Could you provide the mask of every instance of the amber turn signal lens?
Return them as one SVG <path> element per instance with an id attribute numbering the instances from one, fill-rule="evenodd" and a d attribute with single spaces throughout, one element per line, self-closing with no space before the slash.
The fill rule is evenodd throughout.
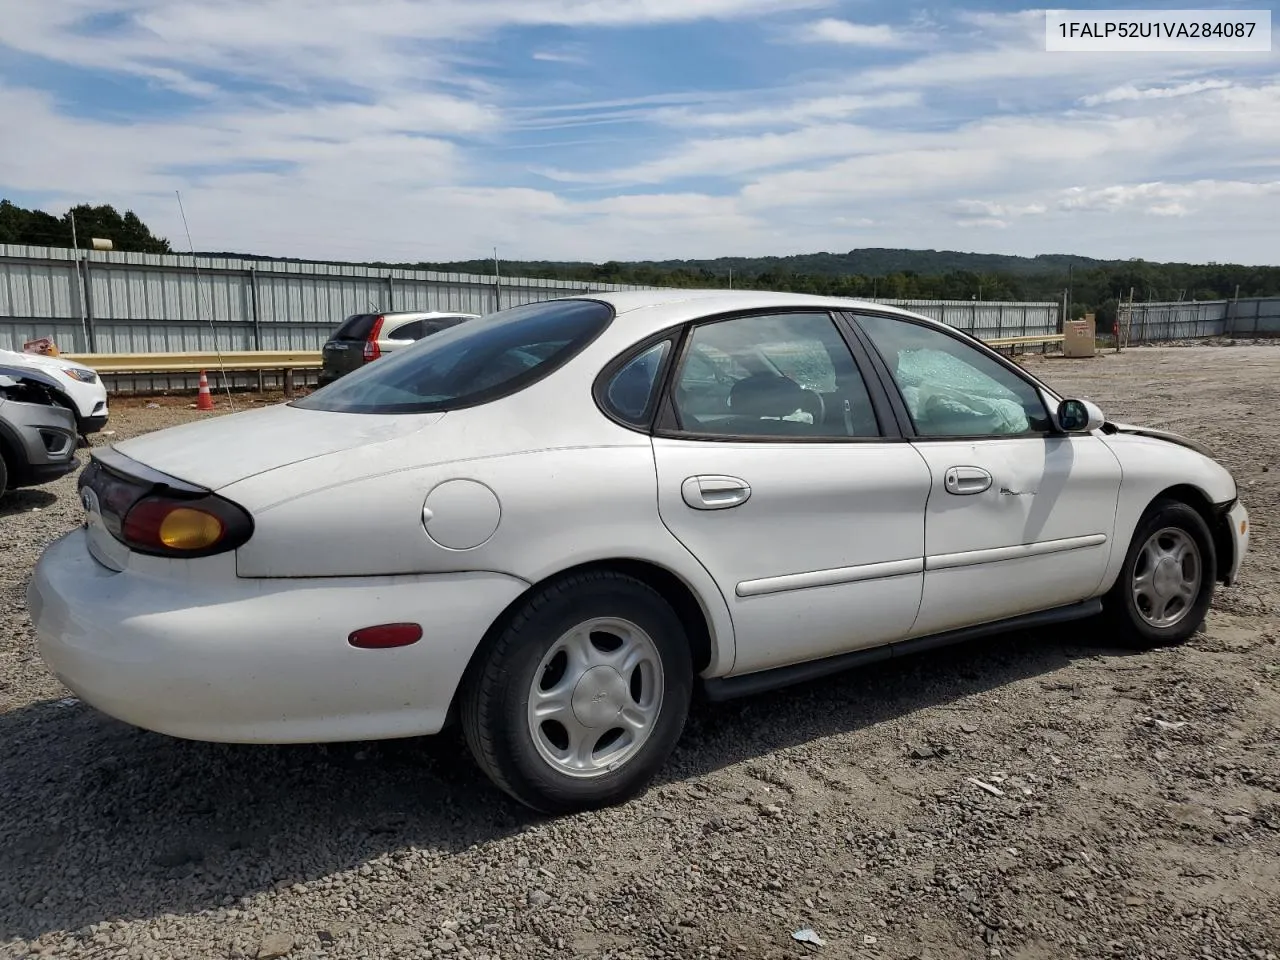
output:
<path id="1" fill-rule="evenodd" d="M 203 550 L 217 543 L 224 533 L 223 524 L 217 517 L 202 511 L 184 507 L 180 507 L 170 511 L 161 522 L 158 533 L 160 541 L 169 548 L 183 550 Z"/>

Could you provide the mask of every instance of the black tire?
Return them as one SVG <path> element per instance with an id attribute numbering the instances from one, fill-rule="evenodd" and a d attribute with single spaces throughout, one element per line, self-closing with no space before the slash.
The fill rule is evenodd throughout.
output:
<path id="1" fill-rule="evenodd" d="M 1137 649 L 1150 649 L 1184 643 L 1201 627 L 1212 601 L 1217 575 L 1217 560 L 1212 535 L 1205 521 L 1195 509 L 1180 501 L 1160 499 L 1150 506 L 1139 523 L 1116 582 L 1104 598 L 1104 617 L 1113 640 L 1125 646 Z M 1152 623 L 1135 598 L 1134 584 L 1140 561 L 1145 564 L 1144 549 L 1152 537 L 1163 531 L 1180 531 L 1196 545 L 1199 561 L 1199 584 L 1192 601 L 1183 605 L 1185 609 L 1174 623 L 1164 626 Z"/>
<path id="2" fill-rule="evenodd" d="M 4 496 L 8 487 L 8 465 L 2 451 L 0 451 L 0 499 Z"/>
<path id="3" fill-rule="evenodd" d="M 525 805 L 548 815 L 620 804 L 642 793 L 669 757 L 684 729 L 692 693 L 693 673 L 691 650 L 683 625 L 669 604 L 654 589 L 631 577 L 607 570 L 573 575 L 551 582 L 534 593 L 475 657 L 460 690 L 460 718 L 466 742 L 477 763 L 496 785 Z M 636 625 L 648 636 L 662 664 L 661 702 L 646 739 L 618 767 L 588 778 L 577 778 L 556 768 L 536 746 L 528 709 L 535 677 L 543 660 L 572 628 L 597 618 L 621 619 Z"/>

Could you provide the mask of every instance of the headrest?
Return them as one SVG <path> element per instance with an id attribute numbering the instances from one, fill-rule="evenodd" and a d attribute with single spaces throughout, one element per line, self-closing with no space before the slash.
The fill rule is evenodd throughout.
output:
<path id="1" fill-rule="evenodd" d="M 793 413 L 804 404 L 804 391 L 796 382 L 784 376 L 770 373 L 756 373 L 734 383 L 729 396 L 729 406 L 735 415 L 750 417 L 784 417 Z"/>

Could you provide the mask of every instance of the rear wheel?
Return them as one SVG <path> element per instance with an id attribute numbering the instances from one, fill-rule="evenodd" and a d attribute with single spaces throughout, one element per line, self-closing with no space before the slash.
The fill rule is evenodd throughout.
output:
<path id="1" fill-rule="evenodd" d="M 1211 533 L 1201 515 L 1185 503 L 1163 499 L 1153 504 L 1139 523 L 1118 579 L 1104 600 L 1105 613 L 1120 640 L 1128 645 L 1143 648 L 1179 644 L 1190 638 L 1202 624 L 1212 601 L 1216 576 L 1216 557 Z"/>
<path id="2" fill-rule="evenodd" d="M 481 767 L 498 786 L 526 805 L 548 814 L 618 804 L 642 792 L 669 756 L 685 726 L 694 675 L 689 645 L 682 623 L 664 599 L 644 583 L 624 575 L 603 571 L 575 575 L 553 583 L 536 592 L 476 659 L 462 690 L 461 719 L 468 746 Z"/>
<path id="3" fill-rule="evenodd" d="M 3 451 L 0 449 L 0 497 L 3 497 L 7 490 L 8 482 L 8 466 Z"/>

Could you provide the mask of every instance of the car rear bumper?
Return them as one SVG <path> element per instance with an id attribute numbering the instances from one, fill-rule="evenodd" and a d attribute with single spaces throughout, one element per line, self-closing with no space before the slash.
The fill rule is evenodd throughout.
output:
<path id="1" fill-rule="evenodd" d="M 103 567 L 88 554 L 84 530 L 77 530 L 52 544 L 41 557 L 27 593 L 42 658 L 64 685 L 88 704 L 124 722 L 172 736 L 205 741 L 264 743 L 346 741 L 424 735 L 439 732 L 468 661 L 490 624 L 528 585 L 519 579 L 492 573 L 293 580 L 239 579 L 207 583 L 178 575 L 163 578 Z M 395 622 L 421 623 L 425 636 L 414 645 L 392 649 L 357 649 L 346 642 L 349 634 L 360 627 Z"/>

